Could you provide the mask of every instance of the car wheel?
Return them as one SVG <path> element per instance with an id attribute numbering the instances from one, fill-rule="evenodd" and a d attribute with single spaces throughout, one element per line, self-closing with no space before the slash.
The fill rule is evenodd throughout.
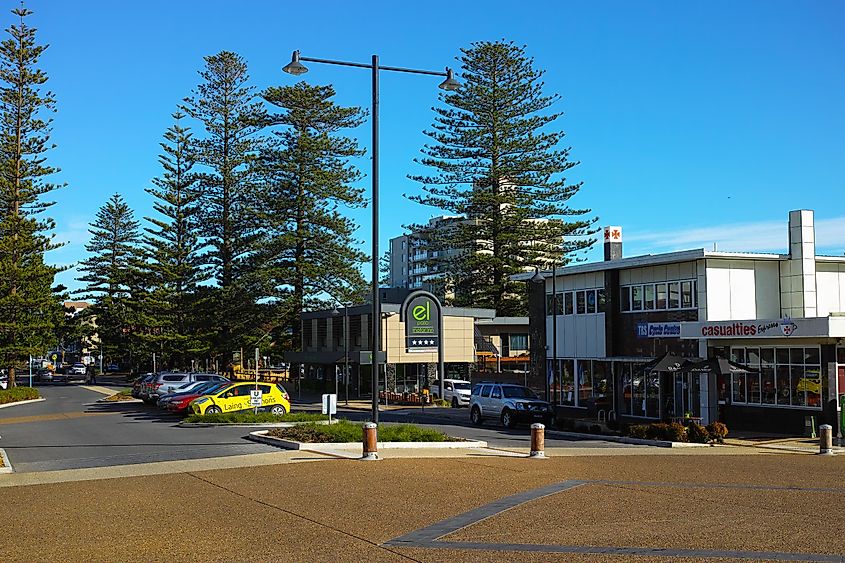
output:
<path id="1" fill-rule="evenodd" d="M 476 405 L 471 411 L 471 422 L 476 425 L 482 425 L 482 418 L 480 410 Z"/>
<path id="2" fill-rule="evenodd" d="M 206 415 L 211 414 L 220 414 L 222 411 L 220 407 L 213 405 L 207 408 L 205 412 Z"/>
<path id="3" fill-rule="evenodd" d="M 515 421 L 513 415 L 509 409 L 504 409 L 501 416 L 501 421 L 503 425 L 507 428 L 513 428 L 515 425 Z"/>
<path id="4" fill-rule="evenodd" d="M 459 403 L 457 397 L 453 397 L 451 404 L 452 408 L 459 408 Z"/>
<path id="5" fill-rule="evenodd" d="M 282 416 L 286 414 L 286 410 L 284 406 L 282 405 L 275 405 L 271 407 L 270 412 L 274 415 L 278 416 Z"/>

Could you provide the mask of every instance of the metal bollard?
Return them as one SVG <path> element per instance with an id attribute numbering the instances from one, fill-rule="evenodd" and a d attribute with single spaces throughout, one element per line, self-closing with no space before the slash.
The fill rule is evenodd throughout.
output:
<path id="1" fill-rule="evenodd" d="M 546 459 L 544 451 L 544 432 L 545 426 L 540 423 L 535 423 L 531 425 L 531 445 L 530 458 L 537 459 Z"/>
<path id="2" fill-rule="evenodd" d="M 819 455 L 833 455 L 832 440 L 832 426 L 825 424 L 819 427 L 820 448 Z"/>
<path id="3" fill-rule="evenodd" d="M 371 461 L 379 459 L 377 451 L 377 424 L 370 422 L 363 424 L 363 454 L 361 460 Z"/>

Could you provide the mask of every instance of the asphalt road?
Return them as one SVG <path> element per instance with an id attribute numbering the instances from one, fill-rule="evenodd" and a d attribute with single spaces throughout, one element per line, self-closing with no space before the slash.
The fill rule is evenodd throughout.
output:
<path id="1" fill-rule="evenodd" d="M 45 471 L 236 455 L 277 451 L 272 447 L 244 440 L 247 431 L 242 428 L 180 428 L 175 426 L 181 419 L 142 403 L 96 403 L 103 395 L 75 385 L 47 385 L 38 387 L 46 401 L 0 409 L 0 445 L 6 452 L 16 472 Z"/>
<path id="2" fill-rule="evenodd" d="M 44 385 L 39 388 L 46 401 L 4 409 L 0 409 L 0 447 L 5 449 L 16 472 L 33 472 L 216 457 L 276 451 L 273 447 L 245 440 L 248 430 L 243 428 L 181 428 L 175 425 L 182 419 L 142 403 L 96 403 L 103 395 L 76 385 Z M 530 446 L 530 431 L 528 425 L 521 425 L 514 429 L 506 429 L 492 420 L 477 428 L 469 422 L 467 409 L 408 409 L 382 412 L 379 420 L 384 423 L 413 423 L 432 427 L 453 436 L 474 440 L 485 440 L 491 448 L 528 450 Z M 567 440 L 546 436 L 546 447 L 577 447 L 644 448 L 599 441 Z M 341 409 L 340 416 L 362 422 L 370 419 L 369 411 Z M 294 410 L 319 410 L 319 405 L 311 403 L 294 404 Z"/>

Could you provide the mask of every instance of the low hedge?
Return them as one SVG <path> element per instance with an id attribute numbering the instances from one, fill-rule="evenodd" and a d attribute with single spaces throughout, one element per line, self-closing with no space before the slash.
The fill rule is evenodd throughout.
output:
<path id="1" fill-rule="evenodd" d="M 131 388 L 126 388 L 113 395 L 107 397 L 102 400 L 109 402 L 115 402 L 132 400 L 133 398 L 131 394 L 132 390 Z"/>
<path id="2" fill-rule="evenodd" d="M 41 398 L 38 389 L 29 387 L 13 387 L 5 390 L 0 390 L 0 404 L 14 403 L 20 401 L 36 399 Z"/>
<path id="3" fill-rule="evenodd" d="M 184 421 L 191 423 L 262 423 L 285 422 L 311 422 L 328 420 L 328 416 L 318 413 L 309 413 L 305 412 L 293 413 L 287 413 L 284 415 L 278 416 L 268 412 L 262 412 L 256 413 L 243 411 L 237 412 L 201 415 L 191 414 Z"/>
<path id="4" fill-rule="evenodd" d="M 635 438 L 679 442 L 706 443 L 714 442 L 723 443 L 724 438 L 729 433 L 727 428 L 722 422 L 714 422 L 705 427 L 694 421 L 688 421 L 686 427 L 679 423 L 658 423 L 630 425 L 627 429 L 627 436 Z"/>
<path id="5" fill-rule="evenodd" d="M 363 438 L 363 432 L 361 423 L 342 420 L 338 423 L 333 425 L 320 425 L 310 424 L 287 428 L 277 428 L 269 431 L 267 435 L 294 441 L 310 443 L 324 443 L 339 442 L 343 443 L 356 442 L 361 442 Z M 379 426 L 378 440 L 382 442 L 431 442 L 460 441 L 438 431 L 409 424 Z"/>

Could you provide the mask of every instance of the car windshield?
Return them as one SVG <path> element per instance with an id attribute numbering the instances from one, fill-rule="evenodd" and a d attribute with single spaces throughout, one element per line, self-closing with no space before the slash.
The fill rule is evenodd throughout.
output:
<path id="1" fill-rule="evenodd" d="M 526 387 L 512 386 L 503 386 L 503 390 L 505 398 L 514 398 L 537 399 L 538 397 L 532 390 Z"/>
<path id="2" fill-rule="evenodd" d="M 470 383 L 464 382 L 456 382 L 455 381 L 454 386 L 456 390 L 469 390 L 472 388 L 471 387 Z"/>

